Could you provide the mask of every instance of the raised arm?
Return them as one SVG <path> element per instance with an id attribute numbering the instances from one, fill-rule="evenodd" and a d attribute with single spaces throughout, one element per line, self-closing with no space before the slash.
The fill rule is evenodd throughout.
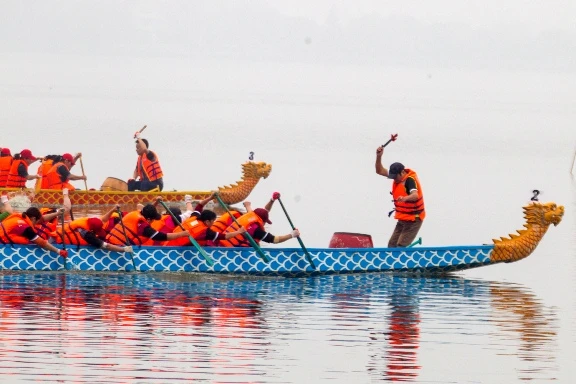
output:
<path id="1" fill-rule="evenodd" d="M 270 212 L 275 201 L 280 197 L 280 193 L 278 192 L 274 192 L 271 198 L 267 203 L 264 208 L 269 212 Z"/>
<path id="2" fill-rule="evenodd" d="M 101 217 L 102 222 L 106 223 L 107 222 L 108 222 L 110 218 L 113 213 L 118 211 L 119 208 L 120 210 L 120 206 L 121 205 L 117 204 L 113 207 L 102 216 Z"/>
<path id="3" fill-rule="evenodd" d="M 384 150 L 381 145 L 379 146 L 376 151 L 376 155 L 375 168 L 376 173 L 385 177 L 388 177 L 389 173 L 388 174 L 388 169 L 386 168 L 382 165 L 382 158 Z"/>
<path id="4" fill-rule="evenodd" d="M 199 202 L 199 204 L 203 207 L 209 202 L 213 199 L 214 199 L 216 192 L 214 191 L 212 191 L 210 195 L 205 199 Z"/>

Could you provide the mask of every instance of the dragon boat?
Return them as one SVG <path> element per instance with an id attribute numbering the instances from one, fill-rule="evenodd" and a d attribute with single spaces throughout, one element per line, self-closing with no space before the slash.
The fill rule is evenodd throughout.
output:
<path id="1" fill-rule="evenodd" d="M 534 202 L 524 207 L 525 228 L 507 238 L 494 239 L 492 245 L 475 245 L 401 248 L 298 248 L 263 248 L 265 258 L 253 248 L 234 248 L 210 247 L 203 248 L 209 258 L 204 257 L 195 247 L 169 247 L 147 246 L 136 247 L 133 254 L 112 252 L 93 248 L 68 246 L 69 255 L 66 259 L 33 245 L 5 245 L 0 247 L 0 270 L 21 270 L 44 271 L 76 270 L 87 271 L 194 272 L 217 274 L 262 275 L 285 275 L 290 276 L 355 273 L 386 271 L 441 274 L 500 263 L 514 262 L 527 257 L 534 251 L 552 223 L 555 227 L 561 222 L 565 208 L 552 203 Z"/>
<path id="2" fill-rule="evenodd" d="M 151 191 L 147 192 L 120 190 L 107 190 L 102 186 L 100 190 L 78 190 L 70 191 L 69 195 L 71 202 L 74 206 L 108 205 L 117 204 L 136 204 L 148 201 L 152 201 L 159 196 L 166 202 L 183 202 L 185 195 L 191 195 L 194 200 L 202 200 L 209 196 L 212 191 Z M 242 165 L 243 172 L 241 180 L 233 184 L 217 188 L 223 201 L 227 204 L 234 204 L 244 201 L 250 194 L 261 178 L 267 179 L 272 169 L 271 165 L 264 162 L 258 162 L 248 161 Z M 45 206 L 61 205 L 62 191 L 58 190 L 40 189 L 33 197 L 34 204 Z M 20 193 L 24 190 L 12 188 L 0 188 L 0 194 L 8 193 L 9 194 Z"/>

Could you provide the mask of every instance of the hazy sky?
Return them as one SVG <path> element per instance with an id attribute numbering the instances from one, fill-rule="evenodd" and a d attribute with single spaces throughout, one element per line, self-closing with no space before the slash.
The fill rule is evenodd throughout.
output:
<path id="1" fill-rule="evenodd" d="M 457 1 L 453 0 L 417 1 L 358 0 L 354 1 L 258 0 L 163 1 L 151 0 L 126 1 L 112 0 L 50 0 L 3 0 L 0 16 L 0 53 L 22 52 L 118 56 L 184 57 L 199 59 L 212 59 L 333 64 L 359 64 L 422 67 L 444 67 L 530 69 L 572 72 L 576 70 L 576 2 L 567 0 Z"/>
<path id="2" fill-rule="evenodd" d="M 285 1 L 279 0 L 273 0 L 268 3 L 287 15 L 309 18 L 320 23 L 325 22 L 331 12 L 335 12 L 339 20 L 346 22 L 363 16 L 376 14 L 382 17 L 398 16 L 411 17 L 426 23 L 460 23 L 476 27 L 489 27 L 509 25 L 526 25 L 535 30 L 560 29 L 574 32 L 576 28 L 576 2 L 569 0 L 509 0 L 503 1 L 483 0 L 470 0 L 466 1 L 450 0 L 409 0 L 401 1 L 379 0 L 361 0 L 353 1 L 331 0 L 318 0 L 314 1 L 300 0 Z"/>

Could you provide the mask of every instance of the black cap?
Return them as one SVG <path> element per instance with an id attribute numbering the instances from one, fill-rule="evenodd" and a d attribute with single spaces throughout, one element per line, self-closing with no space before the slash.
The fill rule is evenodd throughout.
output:
<path id="1" fill-rule="evenodd" d="M 169 208 L 169 210 L 173 215 L 177 217 L 182 215 L 182 212 L 180 208 L 172 206 L 172 207 Z M 168 211 L 167 214 L 169 214 Z"/>
<path id="2" fill-rule="evenodd" d="M 162 217 L 161 216 L 157 211 L 154 205 L 150 204 L 147 204 L 142 210 L 141 212 L 144 217 L 145 218 L 151 220 L 158 220 Z"/>
<path id="3" fill-rule="evenodd" d="M 141 139 L 144 143 L 147 149 L 148 147 L 149 149 L 149 143 L 147 139 Z M 138 143 L 138 140 L 136 140 L 135 143 Z"/>
<path id="4" fill-rule="evenodd" d="M 398 162 L 392 163 L 389 169 L 389 174 L 388 178 L 393 179 L 395 179 L 397 175 L 401 173 L 405 168 L 404 165 Z"/>

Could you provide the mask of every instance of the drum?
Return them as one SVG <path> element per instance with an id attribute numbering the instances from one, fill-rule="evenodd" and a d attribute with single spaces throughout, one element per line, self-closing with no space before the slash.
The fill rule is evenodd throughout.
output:
<path id="1" fill-rule="evenodd" d="M 100 189 L 102 191 L 128 191 L 128 184 L 123 180 L 117 178 L 111 177 L 107 177 L 109 178 L 106 178 L 102 185 Z"/>
<path id="2" fill-rule="evenodd" d="M 372 240 L 371 235 L 366 234 L 343 232 L 335 232 L 332 237 L 329 244 L 329 248 L 373 248 L 373 244 Z"/>

